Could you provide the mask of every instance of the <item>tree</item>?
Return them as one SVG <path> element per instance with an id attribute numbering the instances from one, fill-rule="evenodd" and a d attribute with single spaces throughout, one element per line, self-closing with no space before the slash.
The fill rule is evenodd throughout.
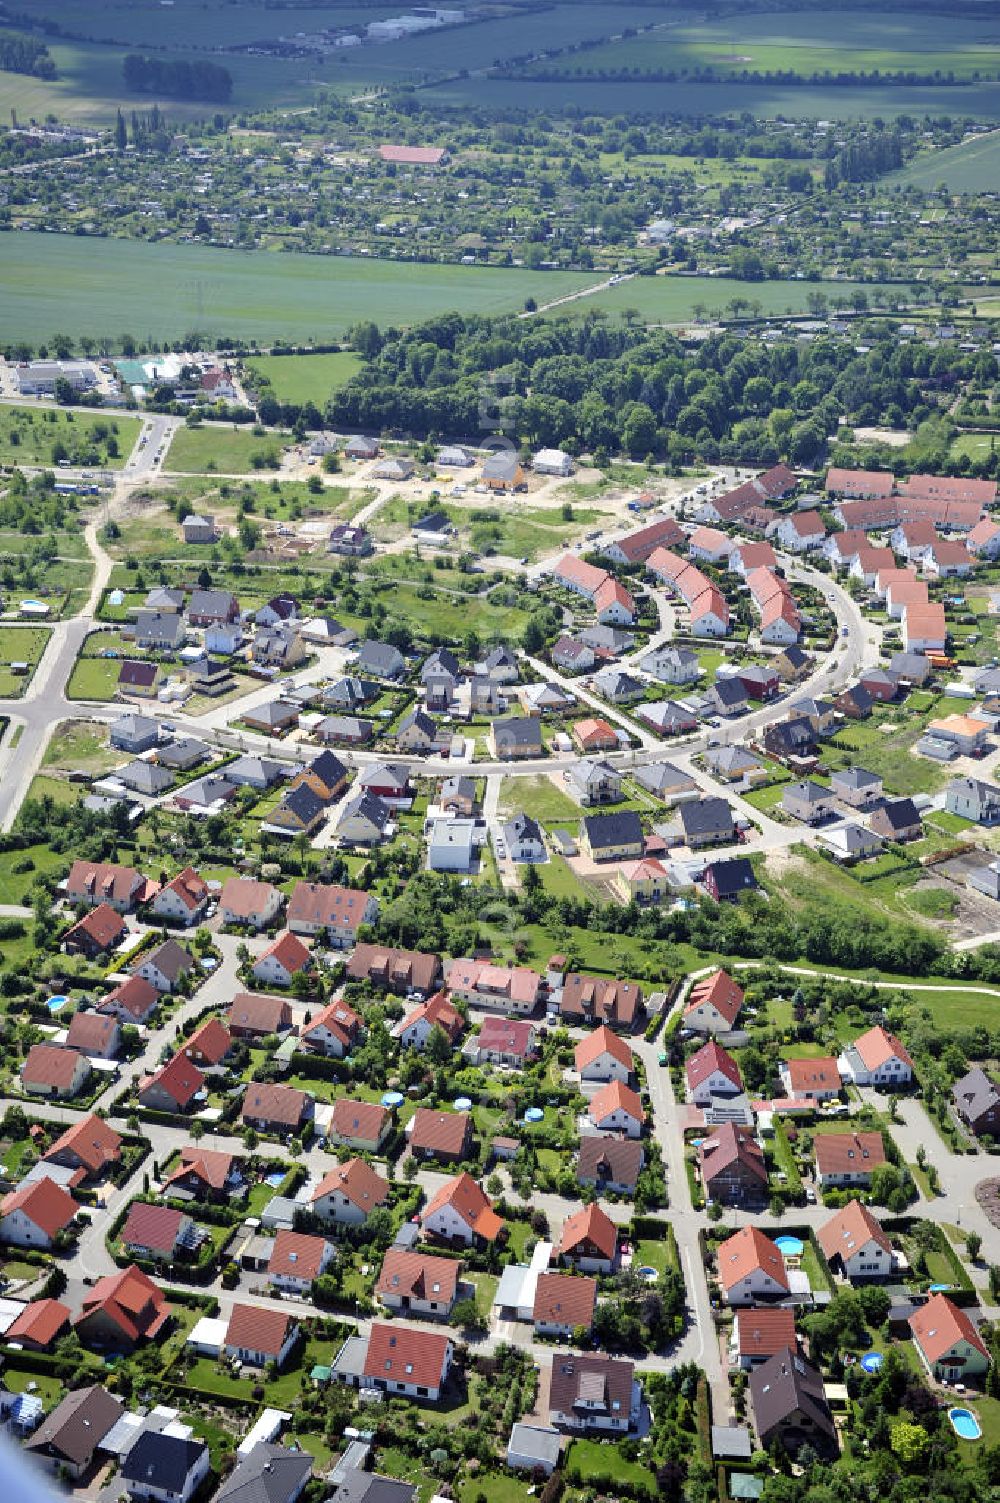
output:
<path id="1" fill-rule="evenodd" d="M 930 1436 L 921 1426 L 904 1421 L 900 1421 L 892 1426 L 890 1433 L 890 1447 L 893 1452 L 905 1466 L 915 1468 L 923 1461 L 930 1447 Z"/>
<path id="2" fill-rule="evenodd" d="M 123 153 L 126 149 L 127 145 L 127 133 L 125 120 L 120 107 L 117 112 L 115 130 L 115 143 L 116 149 L 119 153 Z"/>
<path id="3" fill-rule="evenodd" d="M 966 1250 L 969 1257 L 973 1262 L 978 1261 L 982 1245 L 982 1236 L 976 1231 L 971 1231 L 967 1234 L 966 1241 Z"/>
<path id="4" fill-rule="evenodd" d="M 452 1052 L 451 1045 L 446 1034 L 439 1024 L 435 1024 L 428 1037 L 425 1051 L 429 1061 L 436 1067 L 444 1067 L 450 1059 Z"/>

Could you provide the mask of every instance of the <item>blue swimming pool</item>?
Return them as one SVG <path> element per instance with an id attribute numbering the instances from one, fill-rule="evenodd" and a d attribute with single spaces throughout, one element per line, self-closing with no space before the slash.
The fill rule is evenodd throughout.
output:
<path id="1" fill-rule="evenodd" d="M 784 1257 L 801 1256 L 804 1250 L 804 1243 L 800 1238 L 786 1234 L 774 1239 L 775 1245 Z"/>
<path id="2" fill-rule="evenodd" d="M 948 1417 L 957 1436 L 963 1440 L 976 1441 L 982 1438 L 982 1431 L 976 1416 L 969 1410 L 965 1408 L 953 1408 L 948 1410 Z"/>
<path id="3" fill-rule="evenodd" d="M 529 1107 L 524 1114 L 524 1121 L 527 1123 L 536 1123 L 544 1120 L 544 1110 L 537 1107 Z"/>
<path id="4" fill-rule="evenodd" d="M 874 1374 L 880 1371 L 884 1361 L 883 1354 L 875 1351 L 870 1351 L 862 1356 L 860 1360 L 860 1365 L 866 1372 Z"/>
<path id="5" fill-rule="evenodd" d="M 467 1112 L 471 1110 L 473 1104 L 471 1098 L 465 1097 L 460 1097 L 455 1099 L 454 1106 L 455 1110 L 459 1112 Z"/>
<path id="6" fill-rule="evenodd" d="M 381 1103 L 384 1107 L 391 1108 L 396 1107 L 402 1104 L 404 1097 L 399 1091 L 386 1091 L 381 1098 Z"/>
<path id="7" fill-rule="evenodd" d="M 281 1172 L 276 1172 L 266 1176 L 265 1181 L 271 1188 L 279 1188 L 283 1183 L 285 1178 L 285 1174 Z"/>
<path id="8" fill-rule="evenodd" d="M 947 1283 L 936 1283 L 929 1286 L 929 1292 L 933 1293 L 946 1292 L 953 1286 Z"/>
<path id="9" fill-rule="evenodd" d="M 50 997 L 46 1004 L 50 1013 L 54 1014 L 58 1012 L 67 1005 L 70 999 L 68 995 L 61 994 Z"/>

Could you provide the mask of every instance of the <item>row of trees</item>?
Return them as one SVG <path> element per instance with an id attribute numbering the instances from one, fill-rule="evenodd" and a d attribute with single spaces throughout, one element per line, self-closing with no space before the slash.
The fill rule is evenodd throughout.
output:
<path id="1" fill-rule="evenodd" d="M 232 91 L 232 76 L 228 69 L 218 64 L 205 61 L 169 58 L 152 58 L 137 54 L 128 54 L 123 61 L 123 76 L 126 87 L 132 92 L 158 94 L 184 100 L 194 100 L 224 103 L 230 99 Z"/>

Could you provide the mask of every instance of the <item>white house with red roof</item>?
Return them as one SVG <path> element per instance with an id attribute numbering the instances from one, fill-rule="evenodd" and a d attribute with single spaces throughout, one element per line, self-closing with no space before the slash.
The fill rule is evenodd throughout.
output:
<path id="1" fill-rule="evenodd" d="M 331 1058 L 343 1058 L 349 1051 L 361 1031 L 363 1025 L 361 1016 L 342 1000 L 332 1000 L 301 1030 L 300 1041 L 303 1048 Z"/>
<path id="2" fill-rule="evenodd" d="M 717 1254 L 717 1267 L 719 1281 L 728 1305 L 752 1305 L 763 1299 L 774 1299 L 789 1294 L 789 1284 L 783 1257 L 776 1244 L 756 1227 L 745 1226 L 720 1245 Z"/>
<path id="3" fill-rule="evenodd" d="M 791 1058 L 781 1062 L 780 1077 L 787 1097 L 800 1102 L 819 1102 L 833 1099 L 839 1095 L 841 1088 L 841 1078 L 837 1060 L 832 1056 L 818 1056 L 803 1058 Z"/>
<path id="4" fill-rule="evenodd" d="M 897 1037 L 881 1025 L 877 1025 L 850 1044 L 838 1058 L 838 1068 L 844 1079 L 858 1086 L 870 1086 L 891 1090 L 909 1086 L 914 1078 L 913 1059 Z"/>
<path id="5" fill-rule="evenodd" d="M 914 1346 L 923 1364 L 930 1376 L 941 1381 L 956 1382 L 983 1377 L 991 1363 L 990 1351 L 967 1312 L 959 1307 L 942 1292 L 934 1295 L 910 1317 L 909 1323 Z"/>
<path id="6" fill-rule="evenodd" d="M 485 1062 L 521 1068 L 536 1046 L 535 1026 L 528 1020 L 491 1016 L 484 1019 L 479 1034 L 470 1044 L 470 1049 L 479 1065 Z"/>
<path id="7" fill-rule="evenodd" d="M 322 1220 L 340 1225 L 356 1226 L 363 1225 L 372 1211 L 386 1203 L 390 1189 L 389 1182 L 380 1175 L 363 1158 L 353 1158 L 329 1171 L 314 1190 L 309 1210 Z"/>
<path id="8" fill-rule="evenodd" d="M 616 1079 L 601 1087 L 590 1101 L 587 1114 L 594 1129 L 600 1132 L 622 1133 L 629 1138 L 640 1138 L 646 1118 L 639 1095 L 628 1086 Z"/>
<path id="9" fill-rule="evenodd" d="M 312 963 L 310 952 L 304 943 L 289 931 L 285 931 L 257 958 L 252 968 L 253 977 L 262 986 L 289 987 L 295 975 L 308 971 Z"/>
<path id="10" fill-rule="evenodd" d="M 688 1099 L 695 1105 L 702 1108 L 711 1108 L 720 1099 L 730 1098 L 743 1092 L 743 1084 L 738 1062 L 714 1039 L 710 1039 L 687 1060 L 685 1068 Z"/>
<path id="11" fill-rule="evenodd" d="M 571 1266 L 584 1273 L 612 1273 L 617 1263 L 618 1251 L 617 1228 L 607 1214 L 595 1202 L 569 1217 L 564 1224 L 555 1256 L 562 1264 Z"/>
<path id="12" fill-rule="evenodd" d="M 683 1026 L 695 1032 L 713 1034 L 730 1032 L 734 1028 L 744 1000 L 744 991 L 725 971 L 720 969 L 695 982 L 690 991 L 683 1017 Z"/>
<path id="13" fill-rule="evenodd" d="M 578 1043 L 575 1048 L 574 1057 L 575 1069 L 583 1082 L 609 1082 L 617 1080 L 627 1085 L 632 1077 L 634 1066 L 632 1050 L 624 1040 L 603 1024 Z"/>
<path id="14" fill-rule="evenodd" d="M 407 1014 L 393 1028 L 393 1033 L 399 1040 L 402 1047 L 412 1048 L 420 1052 L 424 1050 L 434 1029 L 439 1027 L 453 1046 L 457 1042 L 465 1027 L 465 1020 L 443 992 L 439 992 Z"/>
<path id="15" fill-rule="evenodd" d="M 443 1333 L 421 1330 L 392 1323 L 373 1322 L 359 1386 L 379 1388 L 388 1394 L 426 1399 L 432 1402 L 439 1400 L 451 1366 L 454 1348 L 451 1339 Z"/>
<path id="16" fill-rule="evenodd" d="M 188 866 L 179 873 L 156 894 L 151 906 L 151 912 L 158 918 L 186 926 L 200 922 L 207 908 L 209 897 L 209 886 L 192 867 Z"/>
<path id="17" fill-rule="evenodd" d="M 44 1177 L 26 1185 L 6 1196 L 0 1204 L 0 1242 L 23 1248 L 50 1249 L 59 1233 L 73 1222 L 79 1208 L 78 1204 L 68 1192 L 50 1178 Z"/>
<path id="18" fill-rule="evenodd" d="M 465 1171 L 457 1176 L 445 1181 L 420 1214 L 421 1225 L 425 1233 L 451 1245 L 468 1247 L 494 1242 L 503 1226 L 503 1222 L 493 1209 L 491 1201 L 478 1183 Z"/>
<path id="19" fill-rule="evenodd" d="M 852 1281 L 888 1277 L 895 1271 L 896 1261 L 889 1238 L 872 1212 L 854 1198 L 817 1230 L 818 1240 L 829 1265 Z"/>

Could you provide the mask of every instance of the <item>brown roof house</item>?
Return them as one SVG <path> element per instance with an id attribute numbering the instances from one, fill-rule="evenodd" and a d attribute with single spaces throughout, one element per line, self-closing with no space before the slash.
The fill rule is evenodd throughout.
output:
<path id="1" fill-rule="evenodd" d="M 389 1133 L 393 1123 L 392 1112 L 380 1105 L 350 1098 L 339 1098 L 334 1102 L 332 1116 L 327 1135 L 328 1143 L 349 1147 L 359 1151 L 378 1152 Z"/>
<path id="2" fill-rule="evenodd" d="M 100 863 L 78 860 L 73 863 L 66 881 L 65 898 L 73 906 L 80 903 L 95 907 L 103 902 L 120 914 L 132 912 L 141 903 L 154 896 L 157 889 L 155 884 L 150 884 L 136 869 L 109 863 Z"/>
<path id="3" fill-rule="evenodd" d="M 847 1186 L 870 1188 L 873 1170 L 888 1163 L 881 1131 L 860 1132 L 848 1131 L 842 1133 L 816 1134 L 814 1144 L 818 1183 L 823 1188 Z"/>
<path id="4" fill-rule="evenodd" d="M 120 1027 L 116 1017 L 85 1010 L 74 1013 L 67 1034 L 66 1043 L 69 1048 L 75 1049 L 92 1058 L 113 1059 L 120 1049 L 121 1037 Z"/>
<path id="5" fill-rule="evenodd" d="M 398 1314 L 447 1319 L 457 1298 L 462 1264 L 456 1259 L 391 1247 L 386 1252 L 375 1292 L 376 1298 L 389 1309 Z"/>
<path id="6" fill-rule="evenodd" d="M 117 947 L 129 932 L 123 918 L 106 903 L 101 903 L 68 929 L 61 944 L 68 954 L 82 954 L 93 960 L 105 955 Z"/>
<path id="7" fill-rule="evenodd" d="M 164 1205 L 135 1201 L 131 1207 L 120 1237 L 122 1248 L 131 1257 L 151 1259 L 155 1261 L 172 1261 L 184 1250 L 193 1251 L 199 1239 L 194 1223 L 180 1210 Z"/>
<path id="8" fill-rule="evenodd" d="M 308 1296 L 314 1280 L 322 1275 L 333 1260 L 336 1251 L 333 1243 L 320 1236 L 306 1234 L 288 1230 L 279 1230 L 275 1238 L 267 1268 L 269 1282 L 279 1290 Z"/>
<path id="9" fill-rule="evenodd" d="M 270 883 L 230 877 L 223 886 L 219 901 L 219 916 L 222 924 L 257 929 L 265 928 L 277 918 L 283 899 L 281 891 Z"/>
<path id="10" fill-rule="evenodd" d="M 27 1094 L 53 1098 L 68 1098 L 77 1094 L 87 1082 L 91 1073 L 91 1066 L 86 1056 L 76 1050 L 46 1043 L 37 1043 L 30 1048 L 20 1074 L 22 1088 Z"/>
<path id="11" fill-rule="evenodd" d="M 429 996 L 439 983 L 442 972 L 440 955 L 394 949 L 379 945 L 359 943 L 347 964 L 347 977 L 351 980 L 367 980 L 384 989 L 399 993 L 414 992 Z"/>
<path id="12" fill-rule="evenodd" d="M 241 1117 L 245 1125 L 283 1136 L 296 1133 L 305 1120 L 312 1114 L 312 1099 L 307 1093 L 290 1087 L 251 1081 L 248 1085 L 242 1106 Z"/>
<path id="13" fill-rule="evenodd" d="M 471 1155 L 473 1138 L 471 1114 L 420 1107 L 415 1112 L 406 1129 L 410 1150 L 416 1158 L 433 1158 L 446 1163 L 460 1162 Z"/>
<path id="14" fill-rule="evenodd" d="M 806 1447 L 822 1457 L 835 1457 L 839 1450 L 836 1427 L 826 1397 L 822 1374 L 794 1348 L 786 1348 L 769 1359 L 751 1373 L 749 1384 L 751 1407 L 760 1447 L 767 1449 L 777 1445 L 794 1456 Z"/>
<path id="15" fill-rule="evenodd" d="M 132 975 L 106 995 L 98 1006 L 99 1012 L 115 1016 L 120 1023 L 134 1025 L 148 1021 L 159 1005 L 160 995 L 152 984 L 138 975 Z"/>
<path id="16" fill-rule="evenodd" d="M 595 1353 L 555 1353 L 552 1359 L 549 1400 L 550 1422 L 561 1429 L 582 1433 L 623 1434 L 638 1427 L 643 1397 L 632 1362 Z"/>
<path id="17" fill-rule="evenodd" d="M 333 1058 L 343 1058 L 355 1043 L 363 1028 L 363 1019 L 346 1002 L 335 1000 L 329 1003 L 307 1024 L 300 1030 L 300 1047 L 304 1050 L 321 1054 Z"/>
<path id="18" fill-rule="evenodd" d="M 583 1022 L 605 1024 L 613 1028 L 630 1029 L 642 1012 L 642 991 L 638 984 L 577 973 L 570 973 L 564 976 L 560 1008 L 561 1016 Z"/>
<path id="19" fill-rule="evenodd" d="M 577 1180 L 582 1186 L 595 1188 L 599 1194 L 613 1193 L 632 1197 L 644 1162 L 644 1151 L 642 1143 L 635 1140 L 615 1138 L 594 1134 L 581 1138 L 577 1164 Z"/>
<path id="20" fill-rule="evenodd" d="M 581 1328 L 589 1332 L 593 1322 L 598 1287 L 595 1279 L 585 1276 L 549 1272 L 538 1275 L 532 1314 L 535 1333 L 570 1339 L 575 1331 Z"/>
<path id="21" fill-rule="evenodd" d="M 795 1324 L 795 1310 L 789 1307 L 767 1307 L 754 1306 L 736 1309 L 729 1347 L 731 1358 L 744 1372 L 751 1370 L 786 1348 L 797 1349 L 798 1343 Z"/>
<path id="22" fill-rule="evenodd" d="M 763 1151 L 751 1132 L 733 1123 L 724 1123 L 699 1146 L 699 1169 L 707 1197 L 724 1205 L 759 1205 L 767 1196 L 768 1174 Z"/>
<path id="23" fill-rule="evenodd" d="M 258 1039 L 269 1035 L 285 1033 L 292 1027 L 291 1007 L 287 999 L 263 994 L 242 992 L 233 998 L 228 1015 L 228 1026 L 234 1038 Z"/>
<path id="24" fill-rule="evenodd" d="M 31 1437 L 24 1442 L 25 1449 L 38 1462 L 55 1472 L 66 1472 L 73 1480 L 79 1480 L 92 1464 L 102 1441 L 124 1413 L 125 1404 L 96 1383 L 70 1392 L 43 1421 Z"/>

